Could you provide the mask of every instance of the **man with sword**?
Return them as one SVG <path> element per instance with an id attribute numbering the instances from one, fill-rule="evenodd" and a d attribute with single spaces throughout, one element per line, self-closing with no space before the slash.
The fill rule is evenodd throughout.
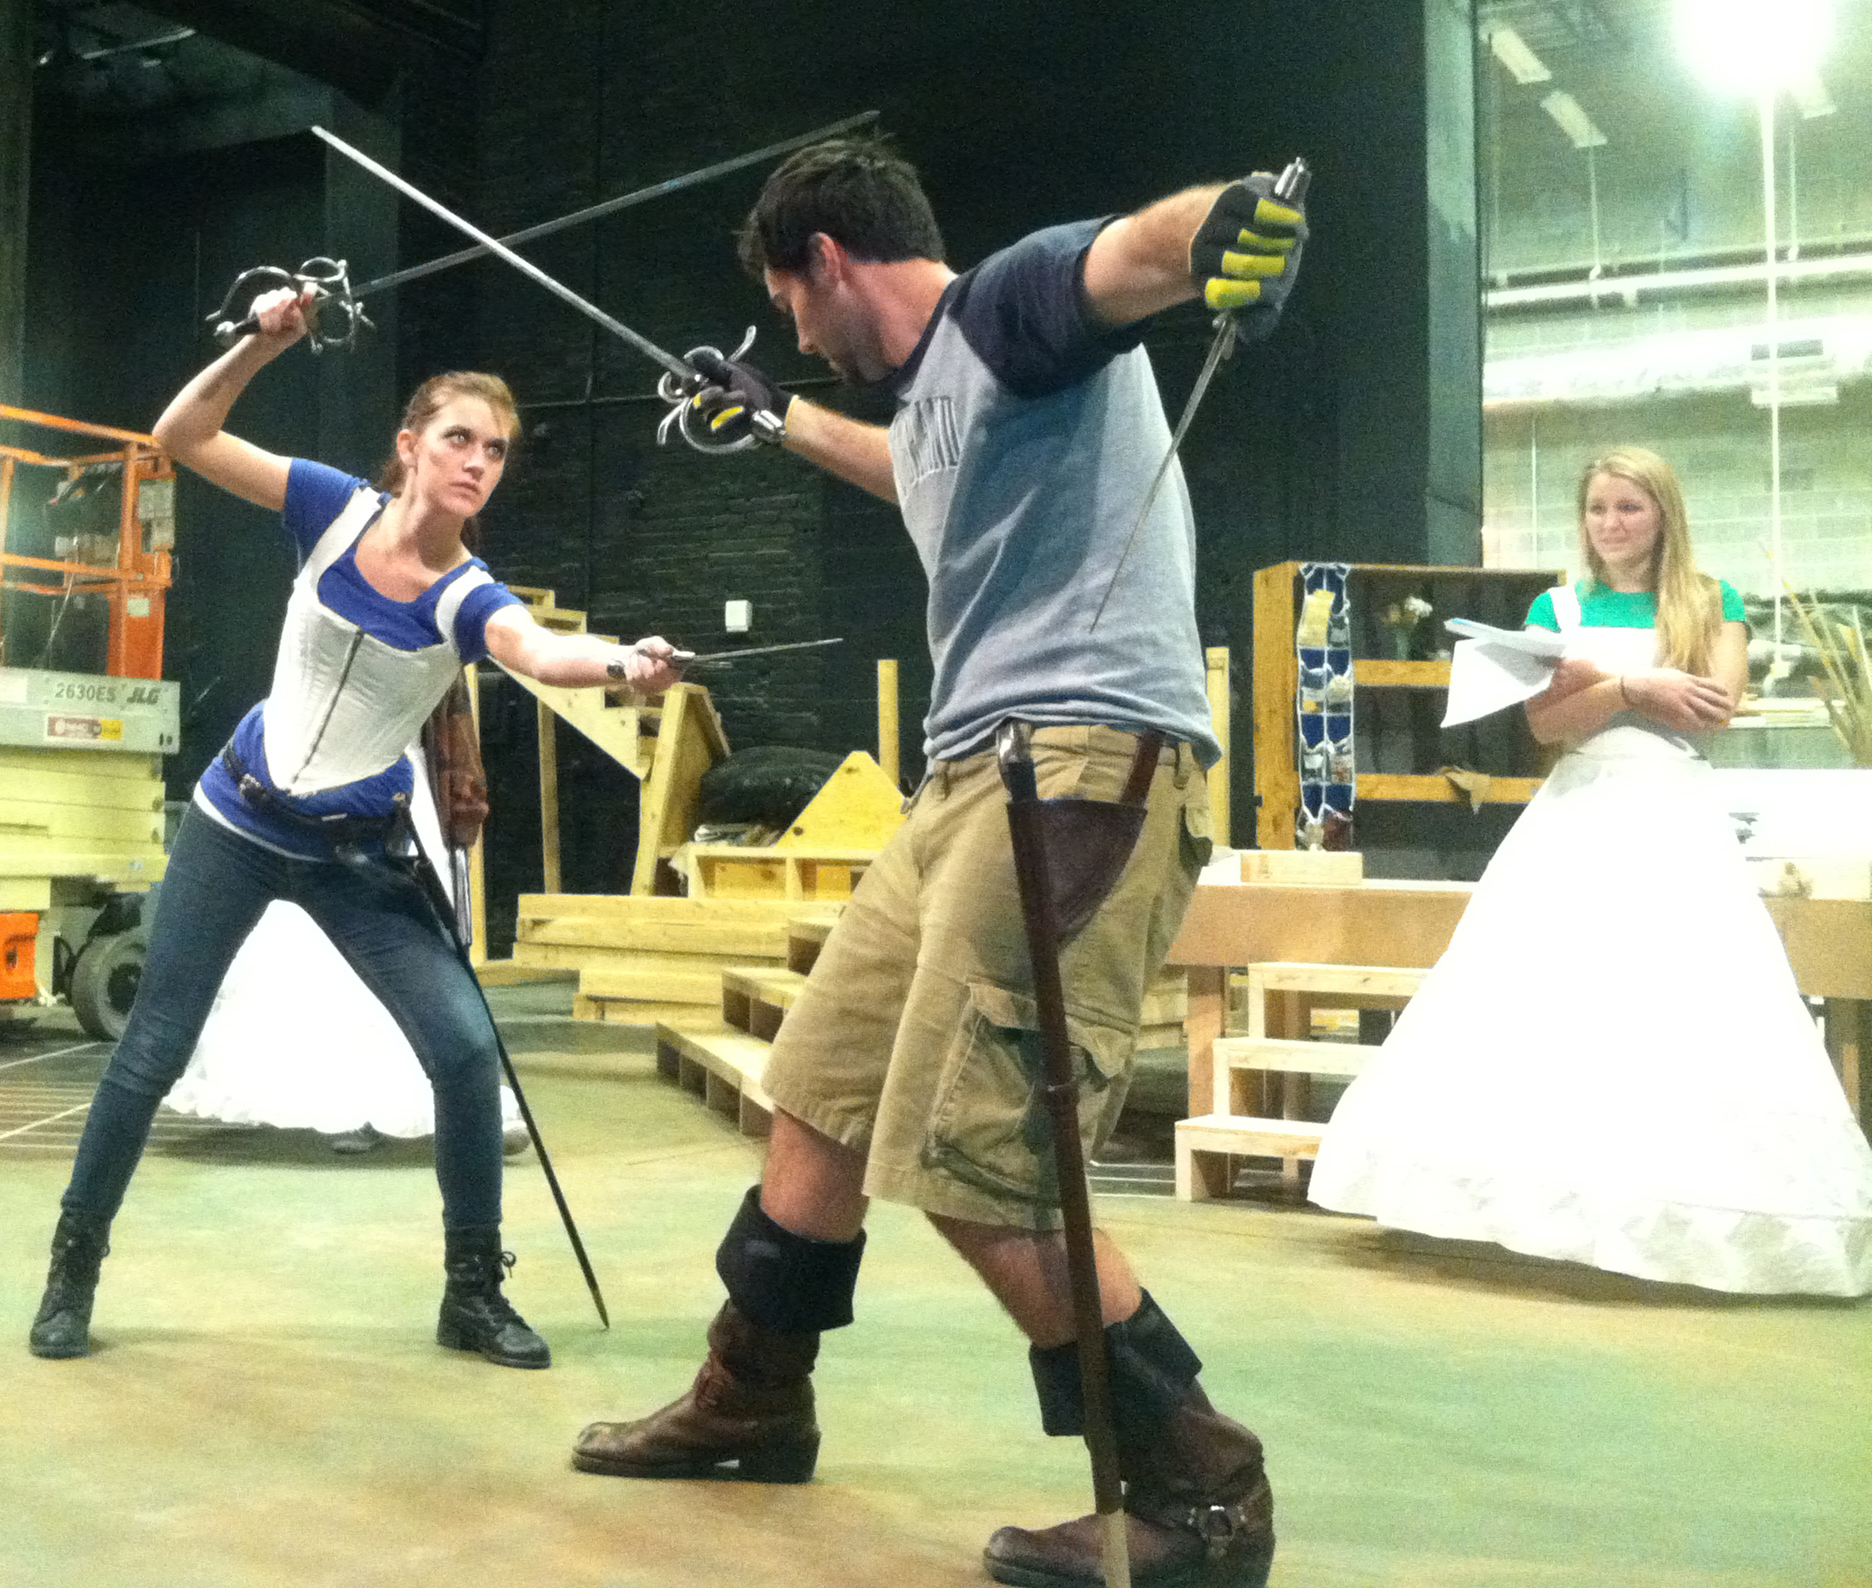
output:
<path id="1" fill-rule="evenodd" d="M 1080 1375 L 1060 1227 L 1061 1190 L 1038 1099 L 1035 961 L 1024 935 L 994 737 L 1011 718 L 1029 728 L 1039 793 L 1142 807 L 1142 830 L 1104 900 L 1067 925 L 1060 969 L 1086 1145 L 1114 1127 L 1129 1080 L 1143 993 L 1173 939 L 1209 843 L 1204 771 L 1216 758 L 1193 608 L 1194 532 L 1179 470 L 1159 493 L 1152 476 L 1171 439 L 1141 337 L 1152 315 L 1200 294 L 1249 343 L 1272 331 L 1298 266 L 1306 226 L 1298 200 L 1279 201 L 1272 177 L 1190 189 L 1123 218 L 1047 228 L 957 276 L 913 169 L 877 144 L 835 140 L 800 152 L 771 176 L 742 234 L 742 258 L 811 352 L 851 381 L 887 385 L 900 405 L 889 429 L 859 423 L 784 393 L 749 363 L 703 351 L 687 359 L 708 382 L 688 403 L 717 440 L 774 443 L 900 507 L 927 572 L 934 680 L 925 741 L 931 767 L 905 825 L 866 875 L 775 1042 L 762 1081 L 776 1108 L 763 1183 L 749 1192 L 716 1255 L 729 1298 L 708 1330 L 709 1355 L 689 1393 L 643 1420 L 585 1428 L 573 1459 L 584 1470 L 634 1477 L 810 1478 L 819 1442 L 810 1377 L 822 1331 L 849 1324 L 870 1196 L 918 1206 L 982 1277 L 1027 1337 L 1044 1427 L 1080 1433 L 1092 1383 Z M 1211 1407 L 1197 1381 L 1199 1360 L 1108 1238 L 1097 1239 L 1096 1279 L 1125 1516 L 1119 1527 L 1139 1585 L 1262 1583 L 1272 1554 L 1272 1502 L 1257 1438 Z M 1087 1517 L 1039 1531 L 1004 1528 L 988 1543 L 986 1566 L 998 1581 L 1065 1587 L 1102 1581 L 1100 1526 Z M 1062 851 L 1051 865 L 1070 874 L 1080 855 Z"/>

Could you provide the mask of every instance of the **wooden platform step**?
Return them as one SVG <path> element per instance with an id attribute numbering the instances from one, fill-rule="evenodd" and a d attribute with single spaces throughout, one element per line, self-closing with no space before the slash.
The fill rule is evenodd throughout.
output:
<path id="1" fill-rule="evenodd" d="M 1288 1164 L 1316 1158 L 1325 1128 L 1319 1123 L 1229 1115 L 1206 1115 L 1180 1121 L 1175 1126 L 1175 1193 L 1182 1200 L 1206 1200 L 1226 1196 L 1231 1188 L 1233 1157 L 1277 1158 Z"/>
<path id="2" fill-rule="evenodd" d="M 736 1120 L 743 1135 L 765 1137 L 770 1131 L 772 1105 L 760 1085 L 770 1044 L 719 1022 L 710 1024 L 659 1023 L 656 1028 L 656 1056 L 659 1072 L 702 1097 L 709 1107 Z"/>
<path id="3" fill-rule="evenodd" d="M 1420 969 L 1295 962 L 1264 962 L 1249 967 L 1250 981 L 1267 991 L 1289 991 L 1346 996 L 1365 996 L 1389 999 L 1408 999 L 1415 995 L 1429 971 Z"/>
<path id="4" fill-rule="evenodd" d="M 1363 1073 L 1381 1049 L 1374 1045 L 1261 1037 L 1216 1038 L 1212 1052 L 1218 1069 L 1258 1071 L 1351 1079 Z"/>
<path id="5" fill-rule="evenodd" d="M 731 1026 L 771 1044 L 787 1011 L 791 1007 L 807 979 L 804 975 L 763 965 L 726 967 L 721 971 L 721 1004 L 723 1020 Z"/>
<path id="6" fill-rule="evenodd" d="M 789 919 L 786 931 L 786 959 L 788 969 L 803 976 L 811 971 L 820 951 L 839 917 L 839 909 L 835 907 L 810 913 L 794 915 Z"/>

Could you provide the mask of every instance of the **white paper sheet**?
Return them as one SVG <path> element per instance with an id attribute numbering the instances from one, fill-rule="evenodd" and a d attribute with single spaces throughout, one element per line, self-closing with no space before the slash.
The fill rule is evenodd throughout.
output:
<path id="1" fill-rule="evenodd" d="M 1543 629 L 1505 630 L 1465 618 L 1451 618 L 1444 624 L 1448 631 L 1461 637 L 1453 649 L 1444 727 L 1460 725 L 1526 701 L 1545 690 L 1565 647 L 1561 635 Z"/>

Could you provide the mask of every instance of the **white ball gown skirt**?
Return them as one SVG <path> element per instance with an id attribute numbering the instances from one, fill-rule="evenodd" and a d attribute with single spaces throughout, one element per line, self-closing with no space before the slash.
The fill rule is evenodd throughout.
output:
<path id="1" fill-rule="evenodd" d="M 310 1130 L 335 1136 L 368 1127 L 385 1136 L 411 1138 L 434 1135 L 434 1100 L 430 1084 L 400 1027 L 303 909 L 277 900 L 269 905 L 230 966 L 188 1068 L 164 1101 L 166 1107 L 181 1113 L 228 1122 Z M 452 874 L 420 749 L 408 751 L 415 773 L 411 813 L 418 841 L 444 880 Z M 503 1127 L 522 1128 L 516 1099 L 504 1082 L 500 1088 Z"/>
<path id="2" fill-rule="evenodd" d="M 1367 1215 L 1388 1226 L 1719 1291 L 1860 1296 L 1872 1291 L 1872 1150 L 1849 1109 L 1702 760 L 1641 728 L 1614 727 L 1563 758 L 1489 864 L 1449 946 L 1366 1073 L 1350 1084 L 1331 1120 L 1311 1179 L 1310 1198 L 1326 1208 Z"/>
<path id="3" fill-rule="evenodd" d="M 401 1029 L 308 915 L 296 905 L 277 900 L 269 906 L 232 963 L 187 1069 L 164 1102 L 179 1113 L 229 1122 L 311 1130 L 336 1135 L 369 1126 L 383 1136 L 415 1138 L 434 1134 L 434 1098 L 427 1078 Z M 505 1084 L 501 1089 L 503 1126 L 518 1124 L 518 1107 Z"/>

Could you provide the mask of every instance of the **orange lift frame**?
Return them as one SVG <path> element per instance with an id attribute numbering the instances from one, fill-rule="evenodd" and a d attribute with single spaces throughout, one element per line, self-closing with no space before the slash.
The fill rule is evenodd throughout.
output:
<path id="1" fill-rule="evenodd" d="M 151 435 L 0 405 L 0 419 L 65 433 L 121 443 L 116 449 L 77 456 L 54 456 L 0 444 L 0 587 L 41 595 L 102 594 L 110 604 L 106 672 L 112 677 L 158 679 L 162 675 L 165 597 L 171 583 L 171 554 L 167 544 L 146 547 L 144 525 L 137 508 L 144 485 L 175 480 L 174 464 Z M 118 547 L 115 567 L 26 556 L 7 551 L 7 529 L 16 471 L 22 467 L 57 469 L 73 479 L 88 466 L 119 463 L 123 470 Z"/>

